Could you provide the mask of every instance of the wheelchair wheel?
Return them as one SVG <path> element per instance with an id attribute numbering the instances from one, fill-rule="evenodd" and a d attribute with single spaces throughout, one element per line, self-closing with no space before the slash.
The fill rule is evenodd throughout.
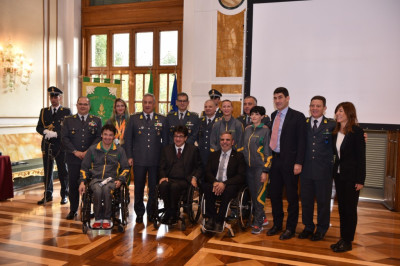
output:
<path id="1" fill-rule="evenodd" d="M 246 230 L 249 226 L 251 222 L 252 216 L 252 202 L 248 187 L 244 187 L 241 191 L 238 196 L 238 200 L 239 218 L 239 223 L 240 227 L 243 231 Z"/>
<path id="2" fill-rule="evenodd" d="M 90 223 L 91 215 L 91 196 L 87 190 L 87 188 L 85 192 L 82 196 L 81 207 L 81 221 L 85 224 Z"/>
<path id="3" fill-rule="evenodd" d="M 88 227 L 86 223 L 83 223 L 82 226 L 82 230 L 83 234 L 86 234 L 88 230 Z"/>
<path id="4" fill-rule="evenodd" d="M 201 204 L 202 196 L 198 187 L 196 187 L 190 186 L 188 193 L 187 204 L 188 202 L 188 208 L 187 208 L 189 219 L 192 224 L 196 224 L 198 221 L 200 217 L 201 211 Z"/>
<path id="5" fill-rule="evenodd" d="M 122 185 L 121 189 L 120 190 L 120 197 L 121 215 L 121 223 L 123 226 L 127 225 L 128 217 L 129 219 L 129 208 L 128 208 L 130 197 L 129 192 L 129 188 L 126 186 L 128 185 Z"/>

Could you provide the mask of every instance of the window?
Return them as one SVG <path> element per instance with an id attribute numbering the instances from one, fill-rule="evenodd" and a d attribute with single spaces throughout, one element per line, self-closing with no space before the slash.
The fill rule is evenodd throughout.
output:
<path id="1" fill-rule="evenodd" d="M 148 92 L 151 76 L 153 83 L 153 91 L 158 103 L 156 107 L 156 111 L 165 115 L 168 113 L 175 75 L 179 81 L 181 71 L 180 54 L 181 54 L 180 35 L 182 31 L 182 23 L 170 23 L 167 27 L 163 24 L 147 28 L 142 26 L 130 26 L 124 29 L 112 30 L 107 29 L 101 30 L 87 30 L 87 34 L 89 42 L 87 46 L 89 52 L 87 70 L 87 75 L 93 78 L 99 78 L 102 82 L 105 78 L 116 79 L 120 79 L 122 84 L 122 97 L 128 104 L 130 113 L 141 112 L 143 95 Z"/>

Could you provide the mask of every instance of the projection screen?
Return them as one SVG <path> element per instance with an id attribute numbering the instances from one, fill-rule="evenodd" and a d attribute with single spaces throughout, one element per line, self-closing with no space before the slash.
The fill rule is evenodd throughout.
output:
<path id="1" fill-rule="evenodd" d="M 266 107 L 268 113 L 273 112 L 273 90 L 280 86 L 286 87 L 290 94 L 290 107 L 299 110 L 309 117 L 308 106 L 313 95 L 324 95 L 327 99 L 327 117 L 333 117 L 334 108 L 342 101 L 351 101 L 356 105 L 359 123 L 378 124 L 400 125 L 400 0 L 318 0 L 296 1 L 266 1 L 248 0 L 247 41 L 246 53 L 245 95 L 254 95 L 258 100 L 258 104 Z"/>

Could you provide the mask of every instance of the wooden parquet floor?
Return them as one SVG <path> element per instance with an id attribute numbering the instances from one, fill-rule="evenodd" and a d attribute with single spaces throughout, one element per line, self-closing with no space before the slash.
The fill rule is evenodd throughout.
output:
<path id="1" fill-rule="evenodd" d="M 400 265 L 400 213 L 391 212 L 378 203 L 359 202 L 359 221 L 352 251 L 339 254 L 333 253 L 330 249 L 330 245 L 338 240 L 339 228 L 337 205 L 333 205 L 332 210 L 331 227 L 323 241 L 317 242 L 295 238 L 285 241 L 280 241 L 278 236 L 267 237 L 264 230 L 261 235 L 252 235 L 249 229 L 245 232 L 236 229 L 236 236 L 231 238 L 225 233 L 214 235 L 202 234 L 199 225 L 189 226 L 183 232 L 178 228 L 169 229 L 163 225 L 157 230 L 148 222 L 136 226 L 132 202 L 130 205 L 130 221 L 124 233 L 119 233 L 116 228 L 112 231 L 90 231 L 86 234 L 82 234 L 82 225 L 79 219 L 71 221 L 64 219 L 69 210 L 69 204 L 60 206 L 58 194 L 59 185 L 57 183 L 53 202 L 44 207 L 35 204 L 41 197 L 43 188 L 39 187 L 21 192 L 17 192 L 14 199 L 0 202 L 0 265 L 139 265 L 143 264 L 160 265 L 357 265 Z M 266 209 L 268 219 L 272 219 L 270 204 L 268 203 Z M 297 235 L 303 228 L 300 215 Z M 133 187 L 130 187 L 131 197 L 133 203 Z"/>

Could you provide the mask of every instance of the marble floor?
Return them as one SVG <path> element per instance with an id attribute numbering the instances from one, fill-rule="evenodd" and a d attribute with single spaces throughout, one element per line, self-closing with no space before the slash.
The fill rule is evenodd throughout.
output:
<path id="1" fill-rule="evenodd" d="M 133 209 L 133 186 L 130 187 L 131 198 L 129 223 L 124 234 L 117 231 L 89 230 L 87 234 L 82 234 L 82 224 L 79 219 L 69 221 L 65 219 L 70 205 L 59 205 L 59 184 L 55 183 L 54 201 L 45 206 L 39 206 L 35 203 L 41 198 L 43 187 L 37 187 L 15 192 L 15 198 L 0 202 L 0 265 L 139 265 L 143 264 L 158 265 L 400 265 L 400 213 L 391 212 L 378 203 L 370 202 L 359 202 L 359 221 L 352 251 L 338 254 L 332 252 L 329 246 L 338 240 L 339 230 L 338 214 L 336 202 L 332 208 L 331 227 L 323 241 L 317 242 L 295 238 L 284 241 L 279 240 L 279 236 L 267 237 L 264 230 L 261 235 L 252 235 L 249 229 L 243 232 L 237 228 L 235 237 L 229 237 L 226 231 L 220 234 L 202 234 L 199 225 L 191 225 L 188 221 L 186 231 L 181 231 L 179 227 L 169 228 L 162 224 L 158 230 L 145 220 L 144 224 L 135 224 L 135 215 Z M 272 219 L 271 208 L 268 201 L 266 209 L 268 219 Z M 300 217 L 297 234 L 303 230 Z M 271 228 L 271 223 L 264 228 Z"/>

